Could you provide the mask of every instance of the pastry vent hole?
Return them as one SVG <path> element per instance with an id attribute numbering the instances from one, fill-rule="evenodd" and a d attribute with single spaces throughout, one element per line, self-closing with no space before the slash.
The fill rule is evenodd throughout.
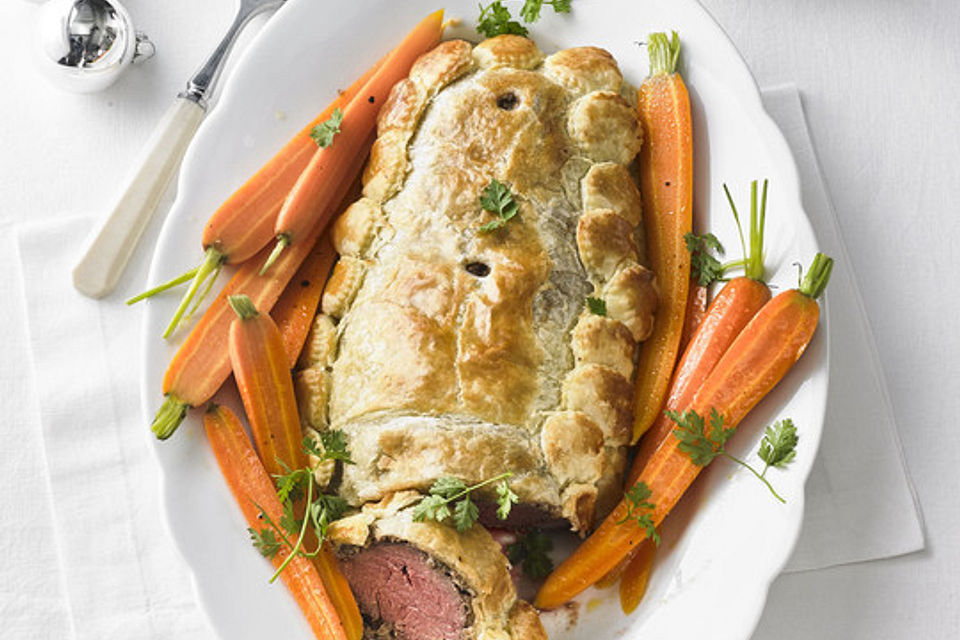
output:
<path id="1" fill-rule="evenodd" d="M 470 262 L 465 265 L 465 270 L 472 275 L 482 278 L 490 274 L 490 268 L 487 264 L 480 262 Z"/>
<path id="2" fill-rule="evenodd" d="M 514 109 L 519 105 L 520 101 L 519 97 L 513 92 L 507 92 L 498 96 L 496 103 L 498 108 L 508 111 Z"/>

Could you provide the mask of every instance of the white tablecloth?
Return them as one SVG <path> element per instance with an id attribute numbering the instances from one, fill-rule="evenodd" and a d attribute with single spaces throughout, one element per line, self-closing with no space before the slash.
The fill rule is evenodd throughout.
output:
<path id="1" fill-rule="evenodd" d="M 960 342 L 951 330 L 960 307 L 950 276 L 952 237 L 960 229 L 947 190 L 960 182 L 960 146 L 953 107 L 958 101 L 960 7 L 948 0 L 891 6 L 866 0 L 789 2 L 709 0 L 704 2 L 731 34 L 763 85 L 793 79 L 802 89 L 813 136 L 874 329 L 906 455 L 918 489 L 927 527 L 928 551 L 901 558 L 781 577 L 775 584 L 756 640 L 818 637 L 863 639 L 954 638 L 960 629 L 960 547 L 956 534 L 960 513 L 955 504 L 960 482 L 953 466 L 960 449 L 947 417 L 957 416 Z M 19 282 L 8 277 L 18 249 L 9 232 L 11 223 L 77 212 L 100 211 L 162 110 L 229 20 L 233 2 L 195 3 L 188 0 L 127 1 L 129 9 L 157 43 L 163 57 L 135 71 L 103 95 L 77 97 L 51 89 L 21 60 L 9 57 L 0 63 L 5 83 L 0 104 L 0 266 L 8 276 L 0 280 L 7 315 L 23 308 Z M 24 334 L 5 329 L 23 324 L 8 317 L 0 320 L 5 350 L 0 376 L 4 432 L 26 439 L 0 448 L 0 505 L 8 517 L 28 523 L 16 539 L 0 538 L 5 561 L 0 567 L 0 616 L 12 638 L 65 638 L 70 633 L 65 591 L 57 568 L 59 544 L 52 531 L 45 460 L 22 453 L 40 450 L 35 391 L 21 363 L 29 361 Z M 11 51 L 26 51 L 33 4 L 6 1 L 0 9 L 0 36 Z"/>

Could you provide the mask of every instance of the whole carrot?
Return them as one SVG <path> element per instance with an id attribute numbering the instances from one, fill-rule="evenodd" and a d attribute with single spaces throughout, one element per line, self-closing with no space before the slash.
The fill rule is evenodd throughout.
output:
<path id="1" fill-rule="evenodd" d="M 279 330 L 270 316 L 259 312 L 248 296 L 242 294 L 228 296 L 228 303 L 236 315 L 231 324 L 229 336 L 229 352 L 232 368 L 255 443 L 265 468 L 273 476 L 307 466 L 308 458 L 301 444 L 303 439 L 291 374 L 287 362 L 286 350 Z"/>
<path id="2" fill-rule="evenodd" d="M 375 130 L 377 114 L 393 86 L 407 76 L 416 59 L 439 42 L 442 31 L 443 10 L 430 15 L 417 25 L 388 57 L 357 95 L 344 108 L 339 130 L 330 144 L 317 150 L 289 193 L 277 217 L 275 228 L 276 243 L 273 251 L 264 264 L 261 272 L 266 272 L 280 253 L 289 245 L 299 243 L 319 218 L 324 222 L 329 221 L 327 208 L 334 197 L 337 185 L 345 179 L 343 158 L 354 153 L 357 147 Z"/>
<path id="3" fill-rule="evenodd" d="M 649 35 L 650 74 L 639 89 L 639 118 L 644 130 L 644 139 L 638 159 L 641 191 L 644 211 L 644 227 L 651 269 L 656 273 L 660 290 L 660 303 L 651 336 L 642 345 L 637 366 L 633 439 L 637 439 L 652 425 L 662 406 L 678 354 L 684 322 L 690 276 L 690 258 L 684 239 L 692 227 L 693 168 L 692 125 L 689 97 L 684 82 L 676 71 L 680 50 L 679 39 L 675 32 L 670 39 L 663 32 Z"/>
<path id="4" fill-rule="evenodd" d="M 226 408 L 212 405 L 204 416 L 205 431 L 223 475 L 246 519 L 251 528 L 257 529 L 262 526 L 261 511 L 277 523 L 283 516 L 283 509 L 271 479 L 250 443 L 238 419 Z M 315 566 L 306 558 L 300 555 L 286 558 L 292 549 L 282 541 L 280 551 L 272 557 L 275 568 L 287 563 L 281 576 L 299 606 L 316 637 L 322 640 L 356 640 L 347 631 Z"/>
<path id="5" fill-rule="evenodd" d="M 800 357 L 814 334 L 819 318 L 819 306 L 816 301 L 829 281 L 833 260 L 818 253 L 800 288 L 786 291 L 771 299 L 743 329 L 697 391 L 687 409 L 702 415 L 717 413 L 724 429 L 734 429 L 751 409 L 778 383 Z M 535 600 L 536 606 L 547 609 L 558 607 L 594 583 L 612 569 L 661 523 L 702 469 L 687 452 L 678 447 L 679 439 L 659 446 L 645 466 L 635 487 L 643 489 L 644 523 L 634 518 L 639 504 L 625 498 L 592 535 L 548 577 Z"/>
<path id="6" fill-rule="evenodd" d="M 368 81 L 382 64 L 383 59 L 368 70 L 349 87 L 341 93 L 309 124 L 298 133 L 214 212 L 204 227 L 202 238 L 204 258 L 200 265 L 181 276 L 128 300 L 126 304 L 131 304 L 188 281 L 191 283 L 163 336 L 168 337 L 176 329 L 192 303 L 195 307 L 202 302 L 203 296 L 196 297 L 205 287 L 208 291 L 224 264 L 238 264 L 247 260 L 268 244 L 272 237 L 277 215 L 287 195 L 310 160 L 317 146 L 311 136 L 313 129 L 330 118 L 339 109 L 346 105 Z"/>

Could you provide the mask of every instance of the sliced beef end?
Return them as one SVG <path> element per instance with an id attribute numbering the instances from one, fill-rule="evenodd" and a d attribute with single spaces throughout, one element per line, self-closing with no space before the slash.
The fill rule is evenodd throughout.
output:
<path id="1" fill-rule="evenodd" d="M 570 525 L 569 521 L 552 512 L 547 505 L 528 503 L 514 504 L 508 517 L 504 520 L 500 520 L 496 514 L 498 505 L 493 502 L 479 500 L 476 502 L 479 512 L 479 521 L 485 528 L 504 529 L 514 531 L 535 528 L 549 530 L 562 530 L 569 529 Z"/>
<path id="2" fill-rule="evenodd" d="M 449 570 L 420 550 L 408 544 L 395 542 L 381 542 L 365 548 L 341 549 L 341 568 L 352 590 L 369 628 L 376 631 L 373 637 L 394 638 L 398 640 L 460 640 L 465 637 L 464 630 L 473 624 L 472 615 L 466 591 L 460 587 Z"/>

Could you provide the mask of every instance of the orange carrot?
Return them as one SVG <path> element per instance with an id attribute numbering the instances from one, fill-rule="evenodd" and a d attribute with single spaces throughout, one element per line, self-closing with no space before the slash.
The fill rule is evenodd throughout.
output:
<path id="1" fill-rule="evenodd" d="M 689 285 L 687 301 L 684 318 L 684 323 L 679 346 L 679 352 L 683 353 L 697 329 L 702 322 L 707 312 L 708 300 L 708 288 L 699 284 L 695 279 L 691 278 Z"/>
<path id="2" fill-rule="evenodd" d="M 705 416 L 715 410 L 722 416 L 724 429 L 734 429 L 751 409 L 779 382 L 800 357 L 814 334 L 819 318 L 819 306 L 816 300 L 828 283 L 833 260 L 818 253 L 801 287 L 783 292 L 769 301 L 743 329 L 697 391 L 689 405 L 683 408 Z M 600 579 L 647 537 L 647 529 L 628 517 L 634 507 L 625 498 L 591 536 L 547 578 L 535 601 L 536 606 L 547 609 L 558 607 Z M 649 502 L 653 505 L 648 514 L 653 527 L 658 527 L 702 469 L 677 444 L 677 439 L 663 443 L 654 453 L 638 478 L 650 491 Z"/>
<path id="3" fill-rule="evenodd" d="M 309 229 L 316 223 L 319 216 L 329 215 L 328 206 L 332 200 L 337 185 L 347 178 L 343 172 L 344 158 L 351 156 L 375 128 L 377 114 L 393 86 L 407 76 L 413 64 L 418 57 L 439 43 L 443 28 L 443 11 L 439 10 L 421 21 L 389 55 L 383 64 L 344 109 L 339 131 L 328 146 L 318 148 L 287 197 L 277 217 L 275 231 L 277 241 L 273 252 L 263 266 L 264 273 L 286 246 L 300 242 Z"/>
<path id="4" fill-rule="evenodd" d="M 259 314 L 247 295 L 228 297 L 228 302 L 237 316 L 230 326 L 229 347 L 231 364 L 255 443 L 264 467 L 271 476 L 279 475 L 308 466 L 308 459 L 302 445 L 302 433 L 288 360 L 289 356 L 279 329 L 270 316 Z M 362 618 L 345 578 L 339 570 L 329 545 L 325 544 L 323 550 L 312 560 L 351 639 L 359 639 L 362 634 Z M 311 531 L 304 543 L 311 548 L 317 545 Z M 303 517 L 304 505 L 300 503 L 294 507 L 299 517 Z M 330 265 L 333 259 L 325 260 Z"/>
<path id="5" fill-rule="evenodd" d="M 271 317 L 266 314 L 260 314 L 248 296 L 240 294 L 228 297 L 228 303 L 237 316 L 232 322 L 229 334 L 229 352 L 232 368 L 255 443 L 264 465 L 270 475 L 282 475 L 290 470 L 306 467 L 308 463 L 307 455 L 302 446 L 302 435 L 293 383 L 281 334 Z"/>
<path id="6" fill-rule="evenodd" d="M 619 590 L 621 609 L 626 614 L 632 613 L 639 604 L 645 594 L 655 556 L 656 547 L 650 539 L 644 539 L 624 570 Z"/>
<path id="7" fill-rule="evenodd" d="M 229 328 L 234 316 L 227 302 L 228 296 L 244 292 L 251 299 L 257 308 L 266 311 L 271 310 L 284 288 L 319 238 L 325 226 L 319 223 L 303 241 L 281 256 L 269 273 L 260 276 L 258 271 L 269 250 L 265 249 L 241 266 L 212 303 L 176 353 L 164 376 L 163 389 L 165 398 L 150 428 L 161 440 L 170 437 L 182 421 L 189 408 L 200 406 L 214 395 L 229 375 L 231 368 L 227 344 Z M 368 139 L 363 151 L 351 160 L 350 175 L 358 176 L 372 139 Z M 342 210 L 351 191 L 352 184 L 342 185 L 337 195 Z"/>
<path id="8" fill-rule="evenodd" d="M 697 390 L 745 326 L 770 299 L 770 290 L 764 282 L 763 247 L 763 234 L 765 222 L 767 185 L 765 180 L 762 202 L 757 208 L 757 181 L 751 182 L 750 249 L 742 261 L 747 275 L 729 281 L 703 314 L 688 305 L 687 320 L 695 316 L 700 317 L 674 373 L 664 410 L 641 440 L 625 486 L 631 487 L 635 484 L 643 469 L 654 453 L 665 442 L 672 441 L 673 421 L 664 413 L 688 406 Z M 636 607 L 642 594 L 648 575 L 638 564 L 644 562 L 649 566 L 651 561 L 641 559 L 630 560 L 623 573 L 620 590 L 625 612 Z M 652 542 L 646 539 L 633 555 L 654 554 Z M 701 290 L 705 301 L 706 288 L 691 277 L 691 299 Z M 730 203 L 739 229 L 740 218 L 731 197 Z M 748 247 L 743 240 L 741 228 L 741 242 L 746 253 Z M 691 305 L 698 305 L 699 301 L 694 299 Z"/>
<path id="9" fill-rule="evenodd" d="M 322 292 L 337 254 L 330 243 L 329 235 L 325 234 L 315 246 L 313 250 L 291 279 L 270 313 L 280 331 L 285 346 L 288 368 L 293 368 L 304 345 L 321 297 Z"/>
<path id="10" fill-rule="evenodd" d="M 250 443 L 237 418 L 228 409 L 212 405 L 204 417 L 205 429 L 221 470 L 250 527 L 257 529 L 261 527 L 260 509 L 274 521 L 279 522 L 284 513 L 272 481 Z M 281 575 L 285 583 L 299 605 L 316 637 L 323 640 L 356 640 L 349 636 L 314 565 L 305 557 L 297 555 L 291 558 Z M 277 568 L 286 561 L 291 548 L 281 542 L 281 549 L 271 560 Z"/>
<path id="11" fill-rule="evenodd" d="M 657 276 L 660 293 L 660 304 L 651 335 L 642 346 L 638 362 L 633 437 L 636 441 L 653 423 L 660 411 L 677 358 L 684 321 L 690 277 L 690 259 L 684 237 L 692 228 L 693 163 L 691 110 L 687 90 L 676 69 L 680 45 L 676 34 L 669 40 L 664 33 L 649 36 L 650 74 L 639 89 L 639 115 L 644 131 L 644 139 L 639 156 L 639 173 L 644 212 L 644 225 L 651 268 Z"/>
<path id="12" fill-rule="evenodd" d="M 332 101 L 315 119 L 298 133 L 259 170 L 218 208 L 205 225 L 201 242 L 206 255 L 200 266 L 182 276 L 128 300 L 130 304 L 187 281 L 191 283 L 163 337 L 168 337 L 176 328 L 192 302 L 198 305 L 202 302 L 203 294 L 194 301 L 204 282 L 211 278 L 215 279 L 223 264 L 238 264 L 247 260 L 269 243 L 272 237 L 276 219 L 284 200 L 318 147 L 310 135 L 314 127 L 330 118 L 334 111 L 346 105 L 369 80 L 384 62 L 385 58 L 379 61 Z M 207 284 L 208 288 L 214 283 L 211 279 Z"/>

